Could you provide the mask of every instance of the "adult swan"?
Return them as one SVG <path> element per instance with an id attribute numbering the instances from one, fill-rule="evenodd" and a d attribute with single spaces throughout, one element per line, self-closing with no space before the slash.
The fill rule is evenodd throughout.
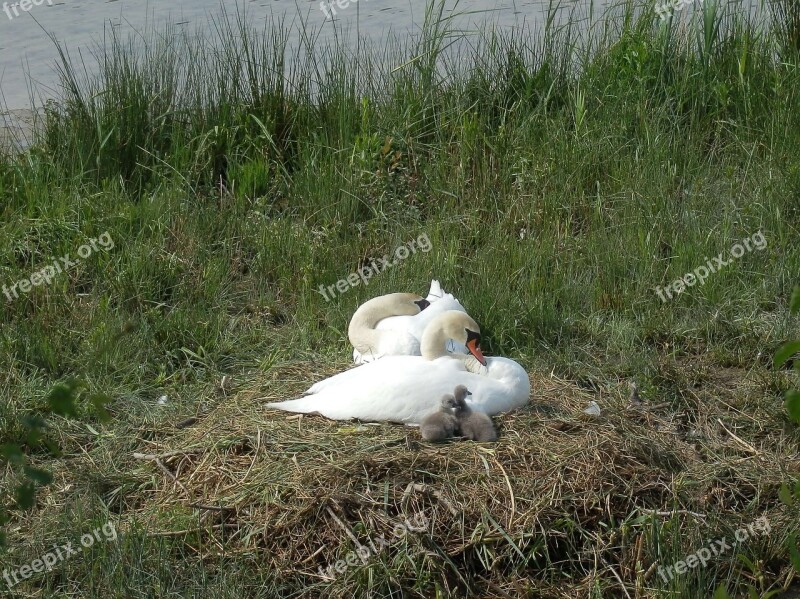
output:
<path id="1" fill-rule="evenodd" d="M 466 311 L 459 301 L 451 294 L 444 292 L 438 280 L 432 280 L 429 295 L 424 299 L 408 294 L 392 294 L 371 299 L 361 306 L 352 317 L 348 332 L 349 339 L 354 347 L 353 358 L 355 363 L 367 363 L 388 355 L 421 355 L 420 347 L 422 336 L 426 327 L 438 315 L 449 310 Z M 448 341 L 449 352 L 467 354 L 467 349 L 463 345 Z M 407 297 L 415 298 L 413 303 L 419 305 L 419 310 L 410 309 Z"/>
<path id="2" fill-rule="evenodd" d="M 361 357 L 366 362 L 388 355 L 420 355 L 420 342 L 411 330 L 380 330 L 376 328 L 379 322 L 392 318 L 407 318 L 412 319 L 421 315 L 430 304 L 428 300 L 410 293 L 394 293 L 373 298 L 359 307 L 353 315 L 348 328 L 348 337 L 354 348 L 354 359 L 357 354 L 361 363 Z"/>
<path id="3" fill-rule="evenodd" d="M 491 415 L 524 405 L 529 400 L 530 384 L 526 371 L 515 361 L 500 357 L 483 358 L 480 348 L 480 330 L 475 321 L 464 312 L 448 311 L 439 315 L 426 327 L 421 344 L 421 356 L 387 356 L 326 379 L 314 385 L 305 397 L 266 405 L 270 408 L 299 413 L 318 413 L 330 419 L 343 420 L 355 418 L 366 421 L 389 421 L 416 425 L 428 414 L 439 408 L 442 395 L 452 392 L 456 385 L 463 384 L 472 392 L 470 407 Z M 447 354 L 446 344 L 449 339 L 464 344 L 472 355 Z"/>

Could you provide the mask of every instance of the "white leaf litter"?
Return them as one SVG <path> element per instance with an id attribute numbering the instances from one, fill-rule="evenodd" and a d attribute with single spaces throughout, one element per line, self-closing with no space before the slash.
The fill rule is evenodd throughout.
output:
<path id="1" fill-rule="evenodd" d="M 591 401 L 588 408 L 584 410 L 584 413 L 594 416 L 598 416 L 601 415 L 601 410 L 599 406 L 595 401 Z"/>

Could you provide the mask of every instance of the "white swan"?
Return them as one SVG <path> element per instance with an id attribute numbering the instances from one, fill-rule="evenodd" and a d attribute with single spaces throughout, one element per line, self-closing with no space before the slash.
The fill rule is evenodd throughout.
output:
<path id="1" fill-rule="evenodd" d="M 366 421 L 389 421 L 416 425 L 427 415 L 437 410 L 443 395 L 450 392 L 459 384 L 467 386 L 472 393 L 471 409 L 491 415 L 510 410 L 525 404 L 529 400 L 530 384 L 526 371 L 517 363 L 510 359 L 499 357 L 484 358 L 479 347 L 480 335 L 478 325 L 464 312 L 448 311 L 435 318 L 426 329 L 421 344 L 422 356 L 388 356 L 328 378 L 314 385 L 305 397 L 266 405 L 268 408 L 301 413 L 318 413 L 335 421 L 356 418 Z M 446 339 L 453 339 L 465 345 L 472 355 L 447 354 Z M 479 375 L 467 369 L 476 361 L 484 365 Z"/>
<path id="2" fill-rule="evenodd" d="M 396 318 L 412 318 L 426 309 L 430 305 L 427 300 L 417 295 L 408 293 L 394 293 L 373 298 L 361 305 L 356 311 L 351 319 L 348 329 L 348 338 L 358 353 L 378 357 L 389 355 L 419 355 L 419 340 L 410 332 L 403 330 L 376 330 L 377 323 L 389 316 Z"/>
<path id="3" fill-rule="evenodd" d="M 373 327 L 380 331 L 385 331 L 387 336 L 397 335 L 398 339 L 393 350 L 383 352 L 363 351 L 351 340 L 355 348 L 353 352 L 353 359 L 355 363 L 367 363 L 389 355 L 420 355 L 420 342 L 427 326 L 437 315 L 450 310 L 455 310 L 466 313 L 466 311 L 459 301 L 451 294 L 444 292 L 438 280 L 432 280 L 430 290 L 426 300 L 430 305 L 417 314 L 409 315 L 398 312 L 391 312 L 392 307 L 387 305 L 387 310 Z M 465 354 L 469 353 L 467 347 L 449 339 L 447 348 L 449 352 Z M 368 302 L 359 308 L 351 321 L 351 327 L 356 315 Z M 409 336 L 417 341 L 409 343 Z"/>

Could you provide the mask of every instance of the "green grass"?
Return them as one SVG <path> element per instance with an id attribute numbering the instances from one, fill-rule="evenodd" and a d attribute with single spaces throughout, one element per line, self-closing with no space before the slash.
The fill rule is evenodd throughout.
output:
<path id="1" fill-rule="evenodd" d="M 0 443 L 24 443 L 23 415 L 46 410 L 47 391 L 72 375 L 113 398 L 110 423 L 99 423 L 88 409 L 81 422 L 54 421 L 48 435 L 60 443 L 66 456 L 51 459 L 38 447 L 25 447 L 39 465 L 61 471 L 72 460 L 82 465 L 33 510 L 49 527 L 46 534 L 25 527 L 38 521 L 18 512 L 9 526 L 13 558 L 0 563 L 26 563 L 64 535 L 78 535 L 150 502 L 148 477 L 138 471 L 110 476 L 107 466 L 165 440 L 164 427 L 235 400 L 216 389 L 223 375 L 259 383 L 280 396 L 306 387 L 312 376 L 284 380 L 285 370 L 310 364 L 345 365 L 350 351 L 344 331 L 357 305 L 375 295 L 399 290 L 425 293 L 432 277 L 456 294 L 482 327 L 486 352 L 514 357 L 533 372 L 550 373 L 600 391 L 631 378 L 675 414 L 693 414 L 697 386 L 715 386 L 715 372 L 732 369 L 761 378 L 763 394 L 742 405 L 770 415 L 761 425 L 795 450 L 800 436 L 776 407 L 792 379 L 770 368 L 773 352 L 798 329 L 786 306 L 800 269 L 800 83 L 796 30 L 746 18 L 739 7 L 706 1 L 686 28 L 626 6 L 590 30 L 553 26 L 534 35 L 483 37 L 450 31 L 439 9 L 432 6 L 419 39 L 387 41 L 385 48 L 338 45 L 321 52 L 308 31 L 294 57 L 288 26 L 253 32 L 239 15 L 220 20 L 213 43 L 152 33 L 144 42 L 109 41 L 98 77 L 82 77 L 83 68 L 62 53 L 63 96 L 47 113 L 40 142 L 26 153 L 0 158 L 0 284 L 10 285 L 108 231 L 115 249 L 96 252 L 78 266 L 11 303 L 0 295 Z M 134 526 L 121 542 L 96 547 L 92 559 L 79 559 L 37 580 L 47 597 L 78 596 L 241 597 L 302 596 L 302 587 L 261 566 L 263 555 L 201 540 L 149 535 Z M 434 248 L 327 302 L 316 291 L 425 232 Z M 750 252 L 667 303 L 661 303 L 655 291 L 761 230 L 767 249 Z M 726 579 L 707 567 L 676 595 L 652 589 L 652 596 L 703 596 L 721 583 L 743 589 L 747 568 L 734 568 Z M 774 534 L 754 556 L 770 566 L 767 585 L 777 584 L 788 557 Z M 532 573 L 567 588 L 580 581 L 551 564 Z M 187 530 L 199 525 L 165 509 L 160 530 Z M 432 596 L 436 578 L 423 566 L 411 596 Z M 391 581 L 391 570 L 375 570 L 358 587 Z M 606 571 L 597 574 L 596 597 L 616 579 Z M 670 544 L 676 560 L 688 551 Z M 799 472 L 787 463 L 787 480 Z"/>

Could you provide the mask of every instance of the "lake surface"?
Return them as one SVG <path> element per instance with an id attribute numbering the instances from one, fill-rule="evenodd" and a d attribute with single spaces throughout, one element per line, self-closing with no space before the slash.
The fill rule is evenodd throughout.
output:
<path id="1" fill-rule="evenodd" d="M 359 35 L 382 45 L 390 33 L 399 36 L 419 31 L 424 19 L 427 0 L 358 0 L 264 0 L 242 0 L 224 3 L 219 0 L 11 0 L 4 3 L 0 0 L 0 146 L 7 142 L 10 133 L 29 130 L 31 98 L 39 108 L 46 99 L 60 96 L 59 79 L 55 68 L 58 56 L 55 39 L 68 51 L 73 63 L 84 62 L 91 73 L 95 63 L 93 53 L 113 31 L 123 40 L 129 36 L 163 34 L 167 31 L 204 34 L 226 13 L 234 19 L 237 11 L 245 15 L 248 24 L 259 29 L 281 20 L 297 32 L 303 26 L 319 35 L 317 45 L 323 47 L 336 35 L 340 38 Z M 545 21 L 550 0 L 445 0 L 445 16 L 452 16 L 452 28 L 473 31 L 520 28 L 535 32 Z M 558 21 L 572 13 L 572 18 L 585 18 L 589 14 L 600 15 L 610 0 L 552 0 L 559 3 Z M 684 18 L 696 10 L 702 0 L 697 0 L 680 12 Z M 745 2 L 749 0 L 721 0 L 725 2 Z"/>
<path id="2" fill-rule="evenodd" d="M 147 30 L 163 32 L 168 23 L 175 29 L 185 28 L 190 34 L 208 28 L 213 19 L 219 19 L 223 10 L 220 0 L 36 0 L 40 6 L 27 4 L 31 0 L 21 0 L 27 11 L 10 6 L 21 1 L 14 0 L 6 5 L 0 4 L 0 88 L 5 106 L 12 108 L 30 107 L 30 92 L 41 98 L 57 96 L 58 79 L 53 69 L 58 55 L 51 35 L 67 48 L 74 59 L 82 55 L 91 62 L 90 53 L 113 28 L 124 36 Z M 313 30 L 319 30 L 321 43 L 328 42 L 336 30 L 353 32 L 380 41 L 390 31 L 400 34 L 418 29 L 424 19 L 426 0 L 337 0 L 326 0 L 324 13 L 319 0 L 251 0 L 237 3 L 226 3 L 225 10 L 234 15 L 238 6 L 246 14 L 248 22 L 259 28 L 278 18 L 298 27 L 303 21 Z M 456 26 L 473 28 L 531 26 L 542 22 L 547 9 L 547 0 L 455 0 L 446 2 L 448 13 L 459 14 L 453 21 Z M 566 5 L 583 4 L 586 0 L 569 0 Z"/>

